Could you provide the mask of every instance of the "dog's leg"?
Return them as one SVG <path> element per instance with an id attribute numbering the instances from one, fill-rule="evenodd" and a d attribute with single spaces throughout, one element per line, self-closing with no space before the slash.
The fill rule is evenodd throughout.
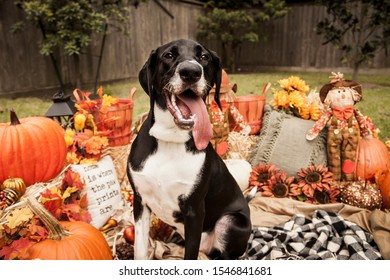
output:
<path id="1" fill-rule="evenodd" d="M 134 255 L 134 259 L 139 260 L 144 260 L 148 258 L 149 234 L 150 219 L 151 213 L 150 209 L 144 204 L 142 204 L 142 200 L 138 193 L 134 193 L 134 208 L 135 230 L 135 234 Z"/>
<path id="2" fill-rule="evenodd" d="M 205 216 L 204 203 L 200 204 L 197 209 L 189 205 L 189 203 L 185 203 L 181 198 L 179 205 L 182 213 L 184 221 L 185 241 L 185 253 L 184 260 L 193 260 L 198 258 L 200 244 L 204 218 Z"/>
<path id="3" fill-rule="evenodd" d="M 221 217 L 216 224 L 215 231 L 216 234 L 223 245 L 223 247 L 220 253 L 222 253 L 215 259 L 236 259 L 245 253 L 247 246 L 247 242 L 249 238 L 251 231 L 251 225 L 250 221 L 247 216 L 240 213 L 235 213 Z"/>

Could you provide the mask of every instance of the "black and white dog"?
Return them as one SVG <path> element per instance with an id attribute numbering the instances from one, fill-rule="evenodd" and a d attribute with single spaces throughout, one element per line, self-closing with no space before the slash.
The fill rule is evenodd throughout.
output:
<path id="1" fill-rule="evenodd" d="M 216 54 L 195 41 L 187 40 L 176 40 L 153 50 L 139 74 L 140 83 L 150 98 L 150 112 L 140 131 L 132 145 L 128 161 L 128 177 L 134 191 L 135 247 L 135 259 L 147 259 L 149 226 L 151 211 L 164 222 L 175 228 L 185 241 L 185 259 L 197 259 L 200 250 L 212 258 L 229 259 L 236 259 L 245 252 L 251 229 L 249 207 L 235 180 L 209 142 L 213 134 L 205 104 L 203 100 L 215 83 L 216 85 L 215 99 L 218 104 L 222 70 L 220 60 Z"/>

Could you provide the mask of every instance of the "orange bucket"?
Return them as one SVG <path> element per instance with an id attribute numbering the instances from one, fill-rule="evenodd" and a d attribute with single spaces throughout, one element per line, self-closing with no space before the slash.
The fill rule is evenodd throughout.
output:
<path id="1" fill-rule="evenodd" d="M 120 146 L 129 144 L 131 140 L 132 134 L 132 122 L 133 104 L 133 100 L 129 99 L 118 99 L 117 103 L 107 108 L 107 112 L 105 113 L 100 112 L 100 119 L 104 121 L 104 128 L 109 130 L 112 132 L 107 136 L 109 141 L 109 146 Z"/>
<path id="2" fill-rule="evenodd" d="M 239 96 L 234 100 L 234 105 L 238 110 L 248 124 L 251 128 L 250 134 L 252 135 L 259 134 L 261 128 L 263 112 L 265 104 L 265 99 L 266 101 L 265 95 L 258 95 L 254 96 Z"/>
<path id="3" fill-rule="evenodd" d="M 110 132 L 107 136 L 109 142 L 109 146 L 120 146 L 129 144 L 131 142 L 132 134 L 132 125 L 133 105 L 134 107 L 133 97 L 137 88 L 132 88 L 130 94 L 130 99 L 117 99 L 117 103 L 111 105 L 106 108 L 107 110 L 103 112 L 100 110 L 102 102 L 101 99 L 91 101 L 82 91 L 76 89 L 74 93 L 79 105 L 84 109 L 90 112 L 93 116 L 98 130 L 109 130 Z"/>

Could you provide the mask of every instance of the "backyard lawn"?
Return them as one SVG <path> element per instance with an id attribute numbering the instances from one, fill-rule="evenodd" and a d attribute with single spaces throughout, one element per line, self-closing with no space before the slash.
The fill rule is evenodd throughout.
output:
<path id="1" fill-rule="evenodd" d="M 390 78 L 386 75 L 368 75 L 361 74 L 358 79 L 363 88 L 363 100 L 356 105 L 361 111 L 365 115 L 371 118 L 376 126 L 380 131 L 379 136 L 383 142 L 390 138 Z M 238 88 L 237 95 L 248 95 L 259 94 L 267 82 L 271 82 L 272 85 L 267 94 L 267 103 L 272 99 L 273 91 L 279 89 L 278 80 L 286 78 L 292 75 L 297 76 L 304 80 L 310 86 L 310 90 L 314 90 L 319 91 L 322 85 L 328 82 L 330 73 L 326 72 L 276 72 L 262 72 L 246 74 L 229 74 L 230 82 L 237 84 Z M 18 98 L 0 97 L 0 122 L 9 122 L 9 109 L 14 108 L 20 118 L 37 115 L 44 115 L 52 103 L 50 99 L 46 98 L 28 97 Z M 147 95 L 144 93 L 136 78 L 121 82 L 103 84 L 103 91 L 119 98 L 128 98 L 130 90 L 134 85 L 137 89 L 134 99 L 134 105 L 133 120 L 137 120 L 140 115 L 148 110 L 149 104 Z M 351 78 L 347 74 L 346 79 Z M 92 89 L 81 89 L 87 91 Z"/>

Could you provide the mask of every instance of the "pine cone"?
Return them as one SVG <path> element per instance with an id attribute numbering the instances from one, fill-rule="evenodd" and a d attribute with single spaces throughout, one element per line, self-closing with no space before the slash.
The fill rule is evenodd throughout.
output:
<path id="1" fill-rule="evenodd" d="M 116 254 L 119 260 L 133 260 L 134 258 L 134 249 L 133 245 L 126 243 L 128 242 L 124 242 L 117 245 L 116 246 Z"/>

